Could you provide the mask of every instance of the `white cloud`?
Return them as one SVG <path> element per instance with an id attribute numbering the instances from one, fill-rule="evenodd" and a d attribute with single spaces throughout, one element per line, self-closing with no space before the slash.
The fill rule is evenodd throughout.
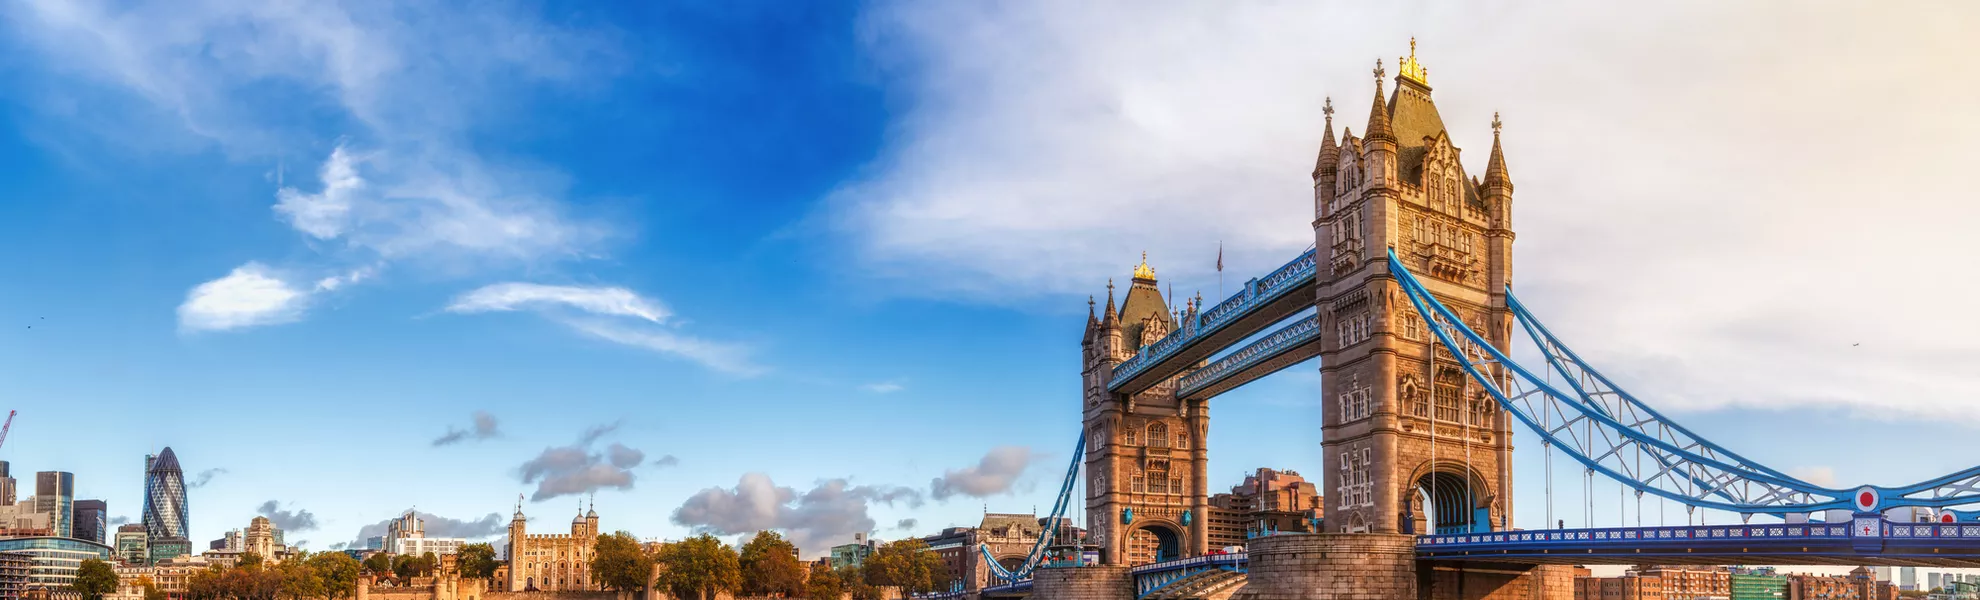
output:
<path id="1" fill-rule="evenodd" d="M 937 500 L 946 500 L 955 496 L 981 498 L 999 494 L 1010 493 L 1019 476 L 1029 467 L 1035 457 L 1029 448 L 1018 446 L 1002 446 L 991 449 L 976 465 L 959 469 L 947 469 L 943 476 L 932 480 L 930 496 Z"/>
<path id="2" fill-rule="evenodd" d="M 308 295 L 292 286 L 266 267 L 258 263 L 251 262 L 234 269 L 227 276 L 200 284 L 192 289 L 178 309 L 179 326 L 184 332 L 219 331 L 291 322 L 300 317 L 308 299 Z"/>
<path id="3" fill-rule="evenodd" d="M 592 257 L 608 227 L 571 217 L 558 197 L 565 184 L 562 174 L 523 162 L 490 160 L 463 142 L 478 130 L 502 127 L 520 90 L 581 83 L 615 68 L 608 32 L 574 30 L 541 20 L 531 11 L 501 7 L 406 6 L 370 1 L 316 3 L 30 0 L 0 6 L 0 21 L 12 34 L 10 46 L 33 54 L 43 98 L 89 98 L 109 106 L 121 127 L 103 127 L 97 113 L 84 120 L 48 99 L 49 123 L 64 122 L 140 148 L 163 144 L 175 150 L 218 148 L 235 160 L 277 163 L 298 156 L 326 156 L 317 171 L 320 186 L 283 186 L 274 192 L 273 215 L 305 236 L 319 256 L 283 267 L 296 272 L 332 270 L 351 263 L 374 266 L 318 280 L 317 291 L 335 290 L 365 280 L 386 264 L 407 261 L 448 275 L 468 274 L 492 265 L 513 265 Z M 292 321 L 298 312 L 277 312 Z"/>
<path id="4" fill-rule="evenodd" d="M 632 291 L 619 287 L 556 286 L 527 283 L 510 282 L 485 286 L 458 297 L 445 309 L 450 312 L 471 313 L 525 309 L 538 309 L 559 305 L 567 306 L 599 315 L 632 317 L 658 324 L 666 321 L 672 315 L 668 309 L 656 301 L 642 297 Z"/>
<path id="5" fill-rule="evenodd" d="M 1980 281 L 1961 278 L 1980 204 L 1967 200 L 1970 140 L 1980 136 L 1980 106 L 1960 100 L 1980 90 L 1980 39 L 1968 35 L 1980 7 L 1932 8 L 1935 19 L 1918 21 L 1920 7 L 1833 5 L 1784 15 L 1771 7 L 1693 1 L 1624 6 L 1587 3 L 1386 5 L 1139 3 L 1135 5 L 1020 0 L 993 4 L 882 2 L 868 14 L 868 46 L 892 58 L 905 110 L 869 177 L 838 189 L 828 213 L 852 246 L 861 267 L 902 293 L 1075 310 L 1109 278 L 1123 279 L 1144 248 L 1168 285 L 1215 300 L 1217 243 L 1226 248 L 1226 292 L 1282 263 L 1312 242 L 1310 173 L 1321 134 L 1321 98 L 1332 95 L 1339 127 L 1364 130 L 1378 56 L 1391 68 L 1414 34 L 1444 121 L 1473 173 L 1482 172 L 1494 110 L 1504 112 L 1506 152 L 1516 192 L 1517 286 L 1526 302 L 1589 359 L 1660 409 L 1839 408 L 1878 417 L 1979 419 L 1964 406 L 1979 390 L 1980 316 L 1946 308 L 1946 299 L 1980 294 Z"/>
<path id="6" fill-rule="evenodd" d="M 877 382 L 864 384 L 860 386 L 861 389 L 872 393 L 881 394 L 889 394 L 901 391 L 905 389 L 904 385 L 897 382 L 887 381 L 889 382 Z"/>
<path id="7" fill-rule="evenodd" d="M 749 376 L 763 373 L 767 370 L 750 359 L 750 349 L 743 345 L 708 340 L 682 334 L 666 327 L 673 314 L 664 304 L 621 287 L 558 286 L 515 282 L 505 282 L 482 287 L 456 297 L 444 310 L 462 314 L 527 310 L 541 313 L 585 336 L 682 358 L 715 370 L 735 375 Z"/>
<path id="8" fill-rule="evenodd" d="M 322 165 L 320 176 L 324 188 L 317 194 L 304 193 L 292 187 L 284 187 L 277 191 L 278 201 L 274 208 L 276 212 L 287 217 L 293 227 L 318 239 L 332 239 L 342 234 L 347 226 L 347 220 L 353 204 L 353 196 L 364 187 L 364 181 L 358 174 L 352 158 L 345 147 L 339 145 Z"/>
<path id="9" fill-rule="evenodd" d="M 582 333 L 598 339 L 654 351 L 686 359 L 712 369 L 734 375 L 751 376 L 765 373 L 768 369 L 750 360 L 748 348 L 737 344 L 711 341 L 677 334 L 667 330 L 648 327 L 631 327 L 598 320 L 577 319 L 565 321 L 567 325 Z"/>

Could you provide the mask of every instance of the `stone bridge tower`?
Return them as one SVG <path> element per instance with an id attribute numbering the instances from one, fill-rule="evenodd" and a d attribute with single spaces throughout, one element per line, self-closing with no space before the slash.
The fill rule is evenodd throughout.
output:
<path id="1" fill-rule="evenodd" d="M 1180 401 L 1174 393 L 1175 377 L 1129 397 L 1108 392 L 1107 384 L 1114 367 L 1176 328 L 1178 315 L 1172 315 L 1144 255 L 1143 263 L 1135 269 L 1125 299 L 1116 307 L 1113 283 L 1109 283 L 1106 306 L 1098 316 L 1091 309 L 1083 341 L 1083 425 L 1087 437 L 1085 503 L 1090 539 L 1102 547 L 1102 561 L 1111 565 L 1130 565 L 1203 554 L 1207 548 L 1207 403 L 1201 400 Z M 1198 310 L 1191 300 L 1182 317 Z"/>
<path id="2" fill-rule="evenodd" d="M 1426 533 L 1436 530 L 1506 528 L 1511 510 L 1511 452 L 1509 420 L 1487 394 L 1463 373 L 1399 289 L 1385 258 L 1391 249 L 1436 296 L 1500 349 L 1508 349 L 1513 322 L 1503 292 L 1510 279 L 1512 186 L 1499 145 L 1498 118 L 1492 122 L 1493 143 L 1483 177 L 1468 176 L 1432 100 L 1426 69 L 1415 60 L 1413 40 L 1410 56 L 1399 61 L 1393 94 L 1383 98 L 1384 71 L 1377 61 L 1374 101 L 1362 137 L 1347 130 L 1336 142 L 1330 100 L 1326 108 L 1327 126 L 1314 173 L 1315 233 L 1319 263 L 1316 304 L 1322 327 L 1321 359 L 1325 468 L 1326 532 Z"/>

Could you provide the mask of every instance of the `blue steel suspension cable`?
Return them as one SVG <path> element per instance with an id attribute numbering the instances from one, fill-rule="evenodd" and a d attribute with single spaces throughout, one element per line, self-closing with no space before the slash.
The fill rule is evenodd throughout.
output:
<path id="1" fill-rule="evenodd" d="M 1064 522 L 1064 515 L 1070 504 L 1071 493 L 1075 485 L 1080 467 L 1083 462 L 1087 440 L 1087 433 L 1082 431 L 1077 442 L 1060 491 L 1056 499 L 1052 510 L 1047 517 L 1047 525 L 1017 571 L 1006 570 L 990 553 L 987 544 L 979 544 L 979 551 L 995 576 L 1009 583 L 1014 583 L 1027 577 L 1043 558 L 1047 548 Z"/>

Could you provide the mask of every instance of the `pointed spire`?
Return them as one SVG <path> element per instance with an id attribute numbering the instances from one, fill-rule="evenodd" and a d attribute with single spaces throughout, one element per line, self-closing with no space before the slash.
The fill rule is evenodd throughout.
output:
<path id="1" fill-rule="evenodd" d="M 1318 181 L 1326 170 L 1336 163 L 1338 159 L 1338 146 L 1332 131 L 1332 116 L 1334 112 L 1331 102 L 1331 97 L 1325 97 L 1322 110 L 1325 120 L 1323 138 L 1313 174 L 1313 178 Z"/>
<path id="2" fill-rule="evenodd" d="M 1383 89 L 1383 80 L 1385 73 L 1379 58 L 1376 67 L 1373 71 L 1377 85 L 1367 126 L 1366 138 L 1370 140 L 1382 139 L 1393 142 L 1394 140 L 1389 121 Z"/>
<path id="3" fill-rule="evenodd" d="M 1510 184 L 1509 174 L 1503 157 L 1500 140 L 1502 125 L 1499 115 L 1496 111 L 1491 125 L 1493 130 L 1494 141 L 1488 161 L 1484 183 L 1488 185 L 1499 184 Z"/>
<path id="4" fill-rule="evenodd" d="M 1108 299 L 1104 310 L 1102 322 L 1103 327 L 1116 328 L 1120 325 L 1114 296 L 1114 284 L 1110 277 L 1108 284 Z"/>
<path id="5" fill-rule="evenodd" d="M 1089 326 L 1094 325 L 1098 323 L 1098 319 L 1096 315 L 1096 303 L 1093 296 L 1089 294 Z"/>

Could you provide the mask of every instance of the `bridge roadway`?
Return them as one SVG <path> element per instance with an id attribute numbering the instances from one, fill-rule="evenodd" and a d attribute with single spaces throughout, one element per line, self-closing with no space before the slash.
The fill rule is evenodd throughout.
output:
<path id="1" fill-rule="evenodd" d="M 1281 326 L 1268 335 L 1209 364 L 1203 363 L 1234 345 L 1315 306 L 1316 252 L 1310 249 L 1265 277 L 1247 281 L 1239 292 L 1178 325 L 1175 330 L 1114 368 L 1107 390 L 1126 396 L 1145 391 L 1181 373 L 1191 371 L 1178 386 L 1177 395 L 1186 398 L 1207 398 L 1318 355 L 1318 319 L 1303 319 Z"/>
<path id="2" fill-rule="evenodd" d="M 1498 567 L 1549 564 L 1602 565 L 1672 564 L 1695 565 L 1809 565 L 1980 568 L 1980 522 L 1936 523 L 1893 522 L 1874 515 L 1860 515 L 1854 522 L 1637 527 L 1544 530 L 1516 530 L 1486 533 L 1418 536 L 1414 547 L 1418 562 L 1438 566 Z M 1196 557 L 1132 567 L 1134 596 L 1141 599 L 1189 576 L 1212 570 L 1245 571 L 1248 566 L 1245 553 Z M 1019 598 L 1031 595 L 1032 580 L 982 588 L 984 598 Z"/>

